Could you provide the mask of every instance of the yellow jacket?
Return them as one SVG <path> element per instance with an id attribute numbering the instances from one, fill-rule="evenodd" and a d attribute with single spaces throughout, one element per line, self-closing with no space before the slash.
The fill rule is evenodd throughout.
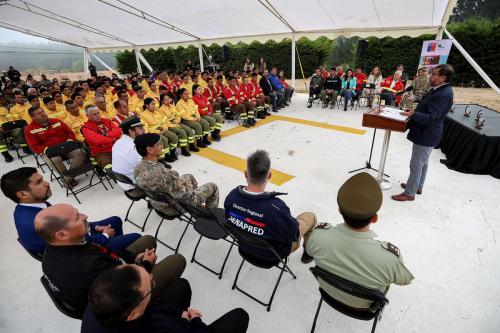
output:
<path id="1" fill-rule="evenodd" d="M 115 117 L 117 113 L 114 108 L 110 108 L 107 106 L 106 105 L 106 110 L 105 112 L 101 110 L 100 109 L 100 114 L 102 118 L 108 119 L 111 120 Z"/>
<path id="2" fill-rule="evenodd" d="M 140 117 L 143 111 L 144 100 L 142 99 L 137 98 L 135 94 L 134 97 L 133 95 L 129 100 L 129 109 L 132 113 L 133 112 Z"/>
<path id="3" fill-rule="evenodd" d="M 65 109 L 61 111 L 60 109 L 58 110 L 56 106 L 56 111 L 52 111 L 45 107 L 43 108 L 47 114 L 49 118 L 54 118 L 58 119 L 62 121 L 66 118 L 67 114 L 68 114 Z"/>
<path id="4" fill-rule="evenodd" d="M 11 121 L 10 119 L 9 121 L 9 115 L 10 117 L 9 110 L 5 107 L 0 107 L 0 125 L 6 122 Z"/>
<path id="5" fill-rule="evenodd" d="M 84 123 L 88 120 L 85 113 L 86 112 L 80 111 L 78 116 L 73 115 L 68 112 L 66 118 L 65 116 L 64 123 L 69 127 L 72 129 L 75 134 L 75 140 L 78 142 L 83 142 L 84 138 L 80 131 L 80 130 Z"/>
<path id="6" fill-rule="evenodd" d="M 10 108 L 10 114 L 12 119 L 8 121 L 11 121 L 19 119 L 24 119 L 28 124 L 32 121 L 31 117 L 28 112 L 28 110 L 31 106 L 31 104 L 26 103 L 22 105 L 16 103 L 15 105 Z"/>
<path id="7" fill-rule="evenodd" d="M 145 98 L 153 98 L 155 102 L 155 107 L 158 108 L 159 108 L 160 105 L 159 104 L 160 95 L 158 91 L 156 92 L 152 92 L 154 91 L 150 90 L 145 94 Z"/>
<path id="8" fill-rule="evenodd" d="M 201 77 L 198 80 L 199 87 L 200 85 L 204 90 L 207 86 L 208 88 L 208 83 L 203 79 Z"/>
<path id="9" fill-rule="evenodd" d="M 188 101 L 187 102 L 182 99 L 181 99 L 177 102 L 176 106 L 177 110 L 181 113 L 181 118 L 188 121 L 192 121 L 195 120 L 200 119 L 200 115 L 198 111 L 198 107 L 194 102 L 192 99 L 188 99 Z"/>
<path id="10" fill-rule="evenodd" d="M 144 110 L 146 111 L 142 112 L 141 117 L 140 117 L 142 121 L 146 126 L 148 134 L 149 133 L 160 133 L 163 129 L 168 129 L 168 124 L 164 121 L 166 121 L 166 117 L 164 115 L 160 110 L 156 110 L 152 112 L 148 110 Z"/>
<path id="11" fill-rule="evenodd" d="M 189 97 L 192 98 L 192 88 L 194 84 L 192 81 L 188 83 L 187 84 L 183 82 L 180 86 L 179 89 L 184 88 L 189 91 Z"/>
<path id="12" fill-rule="evenodd" d="M 180 127 L 181 118 L 181 114 L 176 107 L 177 106 L 171 105 L 162 105 L 159 109 L 160 112 L 162 112 L 165 118 L 164 119 L 165 123 L 167 124 L 169 128 L 176 128 Z"/>

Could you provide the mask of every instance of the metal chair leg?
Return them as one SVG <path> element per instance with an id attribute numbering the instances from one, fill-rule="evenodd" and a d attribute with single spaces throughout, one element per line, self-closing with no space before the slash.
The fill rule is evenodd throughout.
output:
<path id="1" fill-rule="evenodd" d="M 237 286 L 237 281 L 241 270 L 245 261 L 245 259 L 242 259 L 242 261 L 240 265 L 234 280 L 232 288 L 234 290 Z"/>
<path id="2" fill-rule="evenodd" d="M 280 272 L 279 276 L 272 293 L 268 303 L 267 310 L 269 312 L 270 312 L 271 306 L 277 289 L 282 277 L 284 272 L 285 272 L 286 268 L 286 265 L 284 268 L 283 266 Z M 293 276 L 293 273 L 292 274 Z"/>
<path id="3" fill-rule="evenodd" d="M 321 296 L 314 319 L 313 324 L 311 329 L 311 333 L 314 333 L 318 316 L 320 311 L 323 300 L 323 299 Z"/>
<path id="4" fill-rule="evenodd" d="M 141 229 L 142 232 L 144 232 L 146 224 L 148 220 L 148 219 L 151 214 L 153 210 L 153 208 L 150 208 L 148 215 L 147 215 L 145 220 Z"/>
<path id="5" fill-rule="evenodd" d="M 374 322 L 372 328 L 371 333 L 374 333 L 375 331 L 379 316 L 380 315 L 377 315 L 374 320 Z"/>
<path id="6" fill-rule="evenodd" d="M 191 260 L 191 262 L 192 264 L 195 260 L 195 256 L 199 245 L 203 237 L 201 234 L 198 240 L 194 250 L 193 253 Z"/>
<path id="7" fill-rule="evenodd" d="M 234 243 L 231 243 L 231 245 L 226 256 L 222 266 L 221 269 L 219 276 L 219 279 L 221 279 L 223 274 L 224 269 L 231 252 L 234 245 Z"/>

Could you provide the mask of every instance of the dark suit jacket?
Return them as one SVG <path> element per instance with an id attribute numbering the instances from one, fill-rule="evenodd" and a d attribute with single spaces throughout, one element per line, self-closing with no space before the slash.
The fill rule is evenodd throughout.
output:
<path id="1" fill-rule="evenodd" d="M 269 96 L 269 95 L 273 90 L 273 88 L 269 80 L 268 81 L 265 77 L 261 77 L 259 84 L 263 91 L 263 93 L 265 96 Z"/>
<path id="2" fill-rule="evenodd" d="M 436 89 L 432 88 L 421 100 L 416 108 L 415 113 L 411 118 L 409 126 L 410 128 L 407 138 L 414 143 L 422 146 L 431 147 L 435 147 L 440 141 L 442 136 L 445 118 L 447 114 L 452 107 L 453 103 L 453 92 L 450 84 L 446 84 Z"/>

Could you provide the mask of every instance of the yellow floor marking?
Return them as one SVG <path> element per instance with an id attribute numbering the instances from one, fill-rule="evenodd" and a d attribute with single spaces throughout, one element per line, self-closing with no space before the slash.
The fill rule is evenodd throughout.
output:
<path id="1" fill-rule="evenodd" d="M 228 154 L 211 148 L 206 148 L 199 150 L 201 151 L 194 154 L 202 156 L 216 163 L 238 170 L 242 172 L 246 169 L 246 160 L 233 155 Z M 285 173 L 278 170 L 272 169 L 272 177 L 270 180 L 270 182 L 276 185 L 280 186 L 296 177 Z"/>
<path id="2" fill-rule="evenodd" d="M 327 129 L 333 130 L 340 131 L 353 134 L 362 135 L 368 131 L 344 126 L 335 125 L 313 121 L 296 118 L 289 117 L 276 115 L 272 115 L 258 121 L 255 127 L 261 126 L 269 123 L 275 121 L 284 121 L 306 125 Z M 237 134 L 248 130 L 252 128 L 246 128 L 242 126 L 237 126 L 222 132 L 221 134 L 224 138 L 235 134 Z"/>

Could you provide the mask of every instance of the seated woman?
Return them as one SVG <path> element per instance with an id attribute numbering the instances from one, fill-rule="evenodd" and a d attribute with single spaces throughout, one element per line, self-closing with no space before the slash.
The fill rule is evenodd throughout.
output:
<path id="1" fill-rule="evenodd" d="M 375 85 L 375 88 L 365 88 L 364 93 L 367 97 L 368 101 L 368 107 L 372 107 L 373 97 L 377 91 L 378 93 L 380 89 L 380 85 L 383 79 L 383 77 L 379 66 L 375 66 L 372 70 L 368 78 L 367 83 L 370 84 Z"/>
<path id="2" fill-rule="evenodd" d="M 383 80 L 381 84 L 380 83 L 381 91 L 380 98 L 385 101 L 385 105 L 399 105 L 401 100 L 401 96 L 396 96 L 396 94 L 404 89 L 404 85 L 401 80 L 402 73 L 400 71 L 396 71 L 393 76 L 387 78 Z"/>
<path id="3" fill-rule="evenodd" d="M 341 85 L 342 89 L 340 94 L 344 99 L 344 111 L 347 111 L 347 106 L 350 100 L 351 102 L 351 106 L 353 105 L 353 101 L 352 101 L 355 94 L 356 83 L 356 79 L 353 75 L 353 71 L 349 68 L 345 73 L 344 77 L 342 79 L 342 83 Z"/>
<path id="4" fill-rule="evenodd" d="M 160 95 L 160 106 L 159 110 L 164 116 L 163 122 L 165 127 L 170 131 L 176 134 L 179 139 L 179 146 L 181 149 L 183 156 L 191 156 L 189 151 L 190 150 L 196 152 L 200 150 L 195 146 L 194 141 L 195 134 L 194 130 L 187 126 L 181 123 L 181 118 L 180 113 L 175 106 L 172 99 L 169 94 L 164 94 Z M 188 143 L 189 145 L 189 150 L 188 149 Z"/>
<path id="5" fill-rule="evenodd" d="M 200 86 L 195 84 L 193 87 L 193 100 L 198 107 L 198 111 L 202 119 L 206 120 L 209 124 L 211 131 L 211 135 L 212 139 L 219 142 L 221 138 L 220 133 L 222 127 L 223 119 L 221 115 L 213 112 L 212 106 L 209 102 L 207 97 L 203 93 L 203 88 Z"/>
<path id="6" fill-rule="evenodd" d="M 178 91 L 178 101 L 176 107 L 179 112 L 181 116 L 181 122 L 194 130 L 195 134 L 195 138 L 197 141 L 197 147 L 201 148 L 205 148 L 212 143 L 208 139 L 208 135 L 211 133 L 210 126 L 207 120 L 202 119 L 198 111 L 198 107 L 195 103 L 190 97 L 190 93 L 184 88 L 180 88 Z"/>
<path id="7" fill-rule="evenodd" d="M 289 97 L 287 101 L 284 102 L 287 103 L 291 102 L 291 99 L 295 89 L 289 85 L 286 81 L 284 71 L 282 70 L 280 70 L 278 74 L 279 79 L 285 90 L 285 95 L 288 95 Z M 288 89 L 288 93 L 287 91 Z"/>

